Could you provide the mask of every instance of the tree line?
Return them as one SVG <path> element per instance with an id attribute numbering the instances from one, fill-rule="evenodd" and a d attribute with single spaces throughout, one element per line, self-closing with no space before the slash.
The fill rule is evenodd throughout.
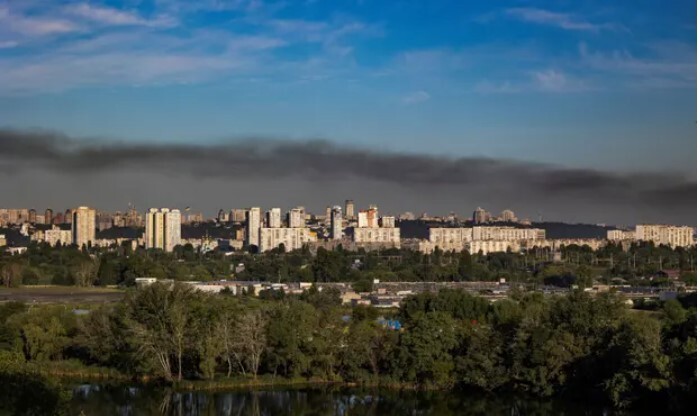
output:
<path id="1" fill-rule="evenodd" d="M 566 296 L 547 297 L 536 293 L 512 293 L 508 299 L 491 302 L 459 290 L 442 290 L 437 293 L 423 293 L 406 298 L 392 317 L 403 324 L 399 331 L 387 327 L 378 319 L 380 312 L 372 307 L 343 308 L 337 292 L 329 289 L 273 300 L 223 294 L 202 294 L 186 285 L 154 285 L 129 292 L 122 301 L 77 314 L 62 305 L 31 306 L 13 302 L 0 305 L 0 374 L 13 374 L 7 368 L 50 368 L 52 364 L 70 361 L 86 367 L 108 368 L 128 377 L 151 378 L 174 384 L 188 380 L 254 380 L 261 376 L 292 380 L 305 379 L 430 389 L 472 388 L 490 391 L 517 391 L 540 397 L 563 396 L 608 403 L 618 407 L 653 405 L 680 412 L 693 410 L 696 387 L 696 307 L 694 296 L 665 302 L 658 312 L 628 310 L 615 294 L 592 296 L 578 290 Z"/>
<path id="2" fill-rule="evenodd" d="M 635 285 L 666 285 L 670 280 L 657 272 L 668 269 L 680 270 L 683 282 L 696 285 L 696 259 L 694 249 L 672 248 L 648 243 L 634 244 L 625 251 L 621 245 L 610 244 L 598 250 L 573 245 L 559 248 L 561 260 L 555 261 L 549 249 L 532 249 L 522 253 L 491 253 L 487 255 L 435 250 L 430 254 L 398 249 L 350 252 L 339 247 L 333 250 L 318 249 L 313 255 L 308 247 L 288 253 L 278 249 L 255 255 L 244 252 L 225 253 L 217 250 L 203 253 L 189 245 L 177 246 L 172 254 L 158 250 L 132 249 L 130 245 L 101 248 L 79 249 L 74 246 L 51 247 L 45 244 L 32 243 L 22 255 L 11 255 L 0 250 L 0 280 L 4 286 L 51 284 L 84 286 L 101 285 L 133 286 L 136 277 L 170 278 L 178 281 L 230 279 L 287 282 L 370 282 L 376 279 L 383 281 L 493 281 L 504 278 L 509 281 L 536 284 L 588 287 L 595 283 L 627 283 Z"/>

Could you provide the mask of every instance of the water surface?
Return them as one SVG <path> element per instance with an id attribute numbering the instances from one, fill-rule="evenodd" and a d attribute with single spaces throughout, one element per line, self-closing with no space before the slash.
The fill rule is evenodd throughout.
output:
<path id="1" fill-rule="evenodd" d="M 316 388 L 226 391 L 178 391 L 168 388 L 98 385 L 85 384 L 74 387 L 69 405 L 71 414 L 98 415 L 171 415 L 184 416 L 217 415 L 230 416 L 247 415 L 264 416 L 287 415 L 331 415 L 335 416 L 378 415 L 507 415 L 511 416 L 530 415 L 611 415 L 604 408 L 559 400 L 537 400 L 505 395 L 457 391 L 424 392 L 353 388 Z"/>

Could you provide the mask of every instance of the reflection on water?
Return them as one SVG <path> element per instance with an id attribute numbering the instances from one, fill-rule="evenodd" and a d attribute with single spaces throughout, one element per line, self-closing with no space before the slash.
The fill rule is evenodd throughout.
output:
<path id="1" fill-rule="evenodd" d="M 70 414 L 99 415 L 160 415 L 185 416 L 214 415 L 233 416 L 318 415 L 341 416 L 368 415 L 499 415 L 519 416 L 524 415 L 609 415 L 604 409 L 558 401 L 525 400 L 507 395 L 488 395 L 470 392 L 424 392 L 339 388 L 317 388 L 286 390 L 230 391 L 223 392 L 177 391 L 167 388 L 96 385 L 81 385 L 74 388 L 70 406 Z"/>

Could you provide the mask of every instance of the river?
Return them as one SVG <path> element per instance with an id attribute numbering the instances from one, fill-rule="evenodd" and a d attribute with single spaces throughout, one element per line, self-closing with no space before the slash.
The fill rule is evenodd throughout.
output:
<path id="1" fill-rule="evenodd" d="M 558 400 L 533 400 L 509 395 L 489 394 L 459 391 L 402 391 L 379 389 L 341 388 L 315 388 L 221 391 L 176 391 L 169 388 L 116 385 L 94 385 L 86 384 L 73 387 L 69 408 L 69 414 L 90 416 L 95 415 L 173 415 L 182 416 L 217 415 L 230 416 L 247 415 L 264 416 L 287 415 L 324 415 L 341 416 L 364 415 L 438 415 L 442 416 L 459 415 L 506 415 L 510 416 L 531 415 L 609 415 L 614 414 L 601 407 Z"/>

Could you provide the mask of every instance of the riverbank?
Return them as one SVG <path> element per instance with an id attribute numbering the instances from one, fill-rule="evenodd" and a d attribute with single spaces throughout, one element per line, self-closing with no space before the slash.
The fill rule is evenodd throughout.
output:
<path id="1" fill-rule="evenodd" d="M 245 397 L 266 397 L 274 392 L 281 392 L 285 394 L 309 394 L 330 395 L 327 397 L 347 397 L 350 401 L 354 397 L 372 397 L 373 402 L 378 397 L 392 397 L 396 406 L 406 397 L 429 401 L 442 396 L 453 398 L 467 396 L 476 399 L 484 399 L 492 406 L 503 397 L 509 397 L 513 405 L 517 407 L 524 403 L 544 405 L 548 412 L 552 410 L 547 403 L 562 403 L 573 409 L 581 409 L 584 402 L 574 397 L 542 397 L 509 391 L 492 393 L 480 390 L 466 389 L 458 386 L 438 388 L 391 381 L 385 379 L 356 383 L 318 378 L 287 378 L 271 375 L 223 378 L 211 380 L 187 380 L 170 382 L 156 378 L 125 375 L 112 369 L 79 365 L 71 361 L 66 361 L 44 366 L 37 364 L 22 365 L 19 370 L 8 378 L 15 385 L 33 390 L 39 387 L 53 394 L 65 403 L 72 394 L 76 401 L 76 393 L 83 401 L 87 398 L 86 391 L 103 395 L 111 392 L 121 398 L 127 397 L 117 391 L 150 392 L 147 400 L 159 403 L 164 398 L 174 401 L 180 400 L 184 397 L 227 397 L 234 395 Z M 601 410 L 601 414 L 630 415 L 643 408 L 635 407 L 626 411 L 614 410 L 605 402 L 588 403 Z M 136 403 L 144 400 L 140 392 L 134 399 Z M 0 368 L 0 375 L 6 372 L 7 368 Z M 84 414 L 102 414 L 88 412 Z M 360 392 L 365 396 L 357 396 Z"/>

